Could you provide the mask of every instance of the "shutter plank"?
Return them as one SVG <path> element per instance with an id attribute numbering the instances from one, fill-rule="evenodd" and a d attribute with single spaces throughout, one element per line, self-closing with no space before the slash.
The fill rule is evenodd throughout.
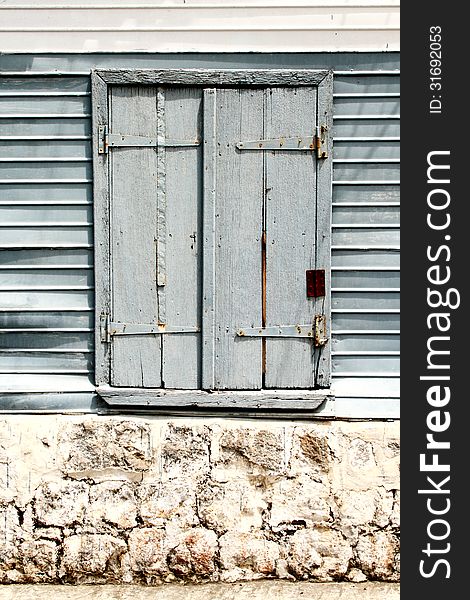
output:
<path id="1" fill-rule="evenodd" d="M 243 140 L 263 139 L 263 90 L 223 89 L 216 91 L 216 139 L 217 143 L 216 164 L 215 225 L 215 387 L 221 389 L 258 389 L 262 386 L 261 340 L 256 338 L 239 338 L 234 334 L 240 326 L 252 327 L 261 325 L 261 228 L 263 193 L 263 152 L 241 152 L 236 149 L 236 143 Z"/>
<path id="2" fill-rule="evenodd" d="M 317 125 L 326 127 L 327 133 L 325 147 L 328 158 L 317 162 L 316 217 L 317 239 L 315 254 L 316 268 L 325 269 L 326 277 L 325 296 L 315 300 L 315 313 L 326 315 L 326 336 L 328 340 L 325 346 L 315 348 L 315 383 L 317 387 L 326 387 L 330 385 L 331 367 L 331 240 L 332 207 L 331 203 L 332 191 L 333 150 L 332 143 L 333 138 L 331 134 L 333 122 L 333 76 L 331 72 L 321 83 L 317 89 L 318 103 Z"/>
<path id="3" fill-rule="evenodd" d="M 166 299 L 166 323 L 171 326 L 200 326 L 201 252 L 201 200 L 202 146 L 183 148 L 165 148 L 166 178 L 166 283 L 164 287 Z M 165 387 L 171 388 L 192 389 L 198 388 L 200 384 L 198 369 L 200 358 L 200 333 L 186 333 L 162 336 L 163 354 L 163 379 Z M 165 117 L 166 139 L 186 140 L 201 138 L 201 88 L 168 88 L 165 92 Z"/>
<path id="4" fill-rule="evenodd" d="M 157 154 L 154 148 L 115 148 L 110 152 L 111 170 L 111 239 L 112 273 L 112 319 L 117 322 L 136 323 L 150 323 L 158 320 L 156 278 L 156 248 L 155 241 L 157 233 L 156 212 L 157 182 Z M 112 386 L 127 386 L 161 387 L 161 336 L 126 336 L 112 338 L 112 369 L 111 376 Z M 152 87 L 114 87 L 111 93 L 110 128 L 111 132 L 145 136 L 157 136 L 156 89 Z"/>
<path id="5" fill-rule="evenodd" d="M 311 323 L 314 315 L 313 300 L 306 297 L 305 270 L 315 268 L 316 222 L 316 157 L 310 152 L 287 152 L 266 152 L 266 237 L 267 273 L 266 306 L 266 325 L 290 325 Z M 315 88 L 274 88 L 266 91 L 266 138 L 313 134 L 316 123 L 316 109 L 317 93 Z M 267 338 L 266 343 L 266 368 L 265 383 L 267 388 L 309 388 L 314 386 L 314 348 L 311 340 L 303 338 L 289 338 L 279 339 Z"/>

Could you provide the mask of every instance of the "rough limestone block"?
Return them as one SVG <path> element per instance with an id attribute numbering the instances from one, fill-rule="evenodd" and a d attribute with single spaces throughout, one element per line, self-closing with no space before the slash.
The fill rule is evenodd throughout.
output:
<path id="1" fill-rule="evenodd" d="M 371 489 L 366 491 L 350 490 L 343 490 L 337 493 L 335 497 L 338 513 L 334 515 L 344 524 L 365 528 L 372 526 L 383 528 L 391 523 L 392 514 L 394 503 L 394 494 L 381 487 L 376 489 Z"/>
<path id="2" fill-rule="evenodd" d="M 276 571 L 277 563 L 281 557 L 280 546 L 276 543 L 266 539 L 259 535 L 254 534 L 230 532 L 219 538 L 220 556 L 220 561 L 222 569 L 221 578 L 222 581 L 230 582 L 245 579 L 257 579 L 274 575 Z"/>
<path id="3" fill-rule="evenodd" d="M 377 531 L 360 537 L 355 549 L 356 561 L 363 572 L 368 576 L 375 579 L 398 580 L 397 566 L 398 554 L 398 540 L 391 532 L 381 531 Z"/>
<path id="4" fill-rule="evenodd" d="M 370 490 L 381 486 L 389 490 L 399 488 L 399 454 L 398 450 L 399 430 L 397 423 L 358 423 L 340 422 L 332 429 L 329 442 L 334 458 L 331 477 L 333 485 L 336 490 Z"/>
<path id="5" fill-rule="evenodd" d="M 205 482 L 198 487 L 197 499 L 198 513 L 199 518 L 204 525 L 222 534 L 228 531 L 247 532 L 261 528 L 263 523 L 263 515 L 268 507 L 268 502 L 264 497 L 267 489 L 263 486 L 256 486 L 242 480 L 240 481 L 233 481 L 223 484 L 212 482 Z"/>
<path id="6" fill-rule="evenodd" d="M 153 526 L 162 527 L 169 521 L 177 523 L 181 528 L 185 529 L 198 524 L 199 522 L 196 512 L 196 497 L 195 490 L 184 480 L 173 480 L 169 482 L 163 482 L 156 484 L 143 484 L 138 488 L 137 492 L 139 503 L 139 513 L 143 523 L 147 526 Z"/>
<path id="7" fill-rule="evenodd" d="M 331 521 L 329 501 L 330 492 L 328 487 L 320 482 L 314 481 L 306 475 L 301 475 L 294 479 L 283 479 L 273 484 L 270 495 L 271 507 L 269 519 L 269 524 L 275 531 L 295 529 L 297 525 L 310 527 L 318 523 L 326 523 Z"/>
<path id="8" fill-rule="evenodd" d="M 48 473 L 48 478 L 53 478 L 56 471 L 56 454 L 57 450 L 55 425 L 52 420 L 47 423 L 41 423 L 40 428 L 35 420 L 29 420 L 19 417 L 11 417 L 0 421 L 0 503 L 14 502 L 18 508 L 23 510 L 32 499 L 34 491 L 44 478 L 44 474 Z M 59 480 L 61 474 L 57 471 L 57 477 Z"/>
<path id="9" fill-rule="evenodd" d="M 58 438 L 58 447 L 60 459 L 60 466 L 64 473 L 72 477 L 102 480 L 121 478 L 133 480 L 140 480 L 144 471 L 148 470 L 153 455 L 151 445 L 149 424 L 141 421 L 125 420 L 107 417 L 106 419 L 100 418 L 88 418 L 80 422 L 68 422 L 61 426 Z"/>
<path id="10" fill-rule="evenodd" d="M 307 578 L 311 577 L 320 581 L 331 581 L 343 577 L 346 573 L 353 555 L 350 545 L 338 531 L 323 527 L 318 527 L 314 529 L 306 529 L 297 531 L 292 537 L 288 549 L 288 564 L 291 571 L 299 578 Z"/>
<path id="11" fill-rule="evenodd" d="M 284 442 L 284 428 L 276 428 L 272 430 L 241 427 L 234 429 L 228 429 L 221 434 L 220 439 L 219 462 L 232 470 L 244 471 L 248 470 L 250 473 L 279 474 L 285 474 L 287 466 Z"/>
<path id="12" fill-rule="evenodd" d="M 331 463 L 333 459 L 329 445 L 329 438 L 330 428 L 325 424 L 318 424 L 311 427 L 295 427 L 293 434 L 290 462 L 290 475 L 296 475 L 308 472 L 314 479 L 319 480 L 327 481 Z"/>
<path id="13" fill-rule="evenodd" d="M 151 528 L 143 528 L 139 529 L 135 529 L 130 533 L 128 541 L 129 551 L 129 564 L 131 571 L 135 574 L 143 575 L 144 577 L 151 576 L 163 577 L 168 574 L 167 556 L 168 552 L 165 531 L 161 529 Z"/>
<path id="14" fill-rule="evenodd" d="M 181 577 L 190 577 L 194 575 L 199 576 L 207 577 L 213 574 L 215 570 L 215 560 L 218 547 L 217 536 L 215 532 L 202 528 L 195 528 L 183 533 L 177 546 L 170 551 L 169 558 L 169 565 L 171 570 L 177 575 Z"/>
<path id="15" fill-rule="evenodd" d="M 23 542 L 20 547 L 20 550 L 22 558 L 24 575 L 25 575 L 24 581 L 41 582 L 39 581 L 50 582 L 56 581 L 57 573 L 58 548 L 57 544 L 49 540 L 39 540 L 35 541 Z"/>
<path id="16" fill-rule="evenodd" d="M 68 480 L 64 480 L 59 482 L 54 481 L 50 482 L 46 482 L 39 486 L 35 494 L 35 511 L 36 517 L 40 524 L 48 526 L 57 526 L 62 527 L 82 522 L 89 499 L 88 493 L 89 487 L 86 483 Z"/>
<path id="17" fill-rule="evenodd" d="M 170 422 L 166 429 L 162 443 L 161 455 L 162 464 L 161 477 L 163 481 L 185 478 L 200 478 L 208 475 L 210 468 L 210 431 L 208 427 L 204 426 L 195 426 L 191 427 L 183 425 L 176 425 Z"/>
<path id="18" fill-rule="evenodd" d="M 115 537 L 105 534 L 86 534 L 82 535 L 73 535 L 65 539 L 63 545 L 63 557 L 59 575 L 69 581 L 79 583 L 111 581 L 120 579 L 120 558 L 127 548 L 125 542 Z"/>
<path id="19" fill-rule="evenodd" d="M 90 487 L 90 501 L 86 511 L 86 520 L 90 523 L 99 531 L 106 531 L 113 527 L 121 529 L 129 529 L 137 525 L 137 504 L 133 489 L 129 484 L 117 481 L 102 482 Z"/>

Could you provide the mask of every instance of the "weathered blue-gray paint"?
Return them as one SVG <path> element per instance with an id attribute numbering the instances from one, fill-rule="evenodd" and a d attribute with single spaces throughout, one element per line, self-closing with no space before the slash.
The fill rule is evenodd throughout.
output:
<path id="1" fill-rule="evenodd" d="M 391 416 L 396 406 L 396 394 L 391 392 L 399 369 L 395 332 L 398 328 L 398 194 L 399 122 L 398 118 L 399 60 L 397 53 L 317 54 L 250 54 L 206 54 L 48 55 L 0 55 L 0 259 L 2 282 L 0 290 L 1 329 L 24 330 L 0 334 L 0 373 L 50 374 L 67 373 L 93 377 L 92 331 L 93 324 L 92 231 L 90 216 L 92 197 L 91 167 L 90 72 L 92 67 L 115 68 L 331 68 L 335 71 L 334 86 L 334 158 L 332 284 L 332 326 L 335 342 L 333 349 L 333 377 L 339 386 L 346 376 L 358 385 L 340 388 L 337 405 L 348 406 L 348 416 Z M 93 411 L 91 394 L 33 395 L 23 394 L 1 395 L 4 409 L 51 410 L 59 406 Z M 359 391 L 373 375 L 373 399 Z M 382 331 L 370 335 L 353 333 L 359 330 Z M 384 414 L 377 408 L 386 401 Z"/>

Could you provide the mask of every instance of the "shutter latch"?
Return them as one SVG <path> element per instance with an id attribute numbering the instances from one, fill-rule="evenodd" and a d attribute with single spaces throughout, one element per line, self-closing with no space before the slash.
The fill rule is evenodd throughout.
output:
<path id="1" fill-rule="evenodd" d="M 138 136 L 134 135 L 109 133 L 106 125 L 102 125 L 98 127 L 98 154 L 104 154 L 108 153 L 109 148 L 116 147 L 192 147 L 200 145 L 200 139 L 188 140 L 184 140 L 168 139 L 157 137 Z"/>
<path id="2" fill-rule="evenodd" d="M 313 340 L 315 346 L 324 346 L 328 339 L 326 335 L 326 319 L 325 315 L 316 315 L 312 324 L 277 326 L 273 326 L 254 328 L 241 328 L 236 331 L 236 335 L 240 337 L 273 337 L 277 338 L 281 337 L 296 338 L 309 338 Z"/>

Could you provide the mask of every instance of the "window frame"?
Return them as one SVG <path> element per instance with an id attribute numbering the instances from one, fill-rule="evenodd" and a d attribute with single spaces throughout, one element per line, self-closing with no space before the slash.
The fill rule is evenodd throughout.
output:
<path id="1" fill-rule="evenodd" d="M 186 86 L 219 88 L 240 86 L 247 87 L 289 87 L 316 86 L 318 96 L 318 118 L 330 133 L 326 136 L 325 149 L 329 156 L 326 168 L 317 167 L 317 190 L 326 194 L 328 199 L 317 212 L 317 230 L 326 232 L 326 239 L 318 245 L 317 255 L 318 263 L 327 267 L 327 277 L 330 282 L 331 249 L 332 131 L 333 99 L 333 75 L 332 70 L 304 69 L 95 69 L 91 71 L 94 193 L 95 302 L 95 381 L 98 394 L 111 405 L 135 405 L 170 406 L 175 408 L 194 407 L 240 408 L 245 409 L 311 411 L 319 407 L 327 398 L 333 399 L 329 388 L 331 381 L 331 286 L 327 285 L 324 313 L 327 317 L 327 351 L 321 354 L 319 369 L 321 388 L 313 390 L 289 389 L 284 390 L 232 391 L 215 392 L 200 390 L 169 390 L 157 388 L 119 388 L 109 386 L 111 357 L 110 344 L 102 343 L 100 322 L 102 315 L 110 315 L 111 279 L 109 214 L 110 210 L 109 177 L 109 168 L 106 156 L 98 152 L 99 140 L 98 127 L 108 123 L 108 87 L 112 85 Z"/>

